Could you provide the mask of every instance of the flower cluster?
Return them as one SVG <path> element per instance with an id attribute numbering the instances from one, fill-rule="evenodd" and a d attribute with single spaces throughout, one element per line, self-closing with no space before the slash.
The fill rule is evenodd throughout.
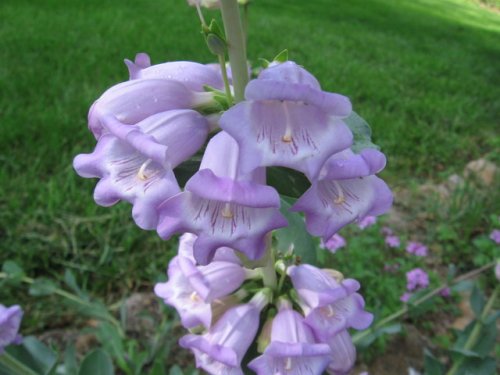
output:
<path id="1" fill-rule="evenodd" d="M 372 323 L 372 314 L 365 311 L 363 299 L 357 292 L 361 285 L 353 279 L 344 279 L 340 273 L 307 265 L 291 265 L 284 270 L 282 261 L 276 264 L 283 277 L 289 278 L 290 287 L 277 290 L 262 288 L 252 296 L 249 291 L 261 282 L 262 269 L 249 270 L 244 267 L 232 249 L 226 247 L 217 252 L 212 262 L 207 266 L 194 265 L 193 244 L 196 240 L 196 235 L 186 234 L 181 237 L 178 256 L 171 261 L 168 268 L 168 282 L 156 284 L 155 293 L 179 312 L 182 324 L 192 332 L 181 338 L 180 344 L 195 354 L 197 366 L 212 374 L 242 374 L 241 363 L 250 346 L 258 335 L 258 350 L 261 354 L 247 365 L 258 374 L 284 373 L 297 374 L 319 374 L 326 370 L 331 374 L 346 374 L 353 366 L 356 354 L 348 329 L 365 329 Z M 268 317 L 259 335 L 259 323 L 266 315 Z"/>
<path id="2" fill-rule="evenodd" d="M 183 326 L 191 331 L 179 343 L 194 352 L 197 366 L 213 374 L 242 374 L 241 363 L 249 347 L 255 340 L 261 319 L 267 320 L 258 339 L 261 354 L 247 365 L 259 374 L 279 373 L 346 374 L 353 365 L 356 352 L 347 329 L 366 329 L 372 321 L 372 315 L 364 311 L 364 300 L 358 293 L 359 283 L 332 270 L 324 270 L 298 262 L 295 254 L 277 254 L 272 244 L 272 231 L 289 225 L 280 210 L 280 194 L 266 182 L 267 167 L 285 167 L 304 173 L 311 185 L 296 201 L 290 210 L 304 213 L 306 231 L 319 237 L 332 252 L 344 245 L 337 231 L 355 221 L 363 228 L 375 223 L 375 216 L 386 212 L 392 203 L 392 193 L 384 182 L 375 175 L 385 167 L 385 155 L 372 147 L 353 152 L 353 134 L 344 120 L 352 113 L 351 103 L 345 96 L 323 91 L 315 77 L 294 62 L 273 63 L 247 84 L 243 101 L 233 105 L 230 94 L 224 97 L 222 73 L 212 66 L 188 62 L 174 62 L 152 65 L 147 54 L 138 54 L 134 62 L 126 60 L 131 80 L 112 86 L 91 106 L 88 126 L 98 142 L 92 153 L 78 155 L 74 161 L 75 170 L 83 177 L 100 178 L 94 192 L 94 199 L 99 205 L 110 206 L 121 200 L 131 202 L 134 221 L 143 229 L 155 229 L 163 240 L 182 233 L 178 255 L 168 265 L 168 282 L 156 284 L 155 293 L 179 312 Z M 176 168 L 203 150 L 199 168 L 182 187 L 178 182 Z"/>
<path id="3" fill-rule="evenodd" d="M 18 333 L 23 313 L 19 305 L 15 305 L 10 307 L 6 307 L 0 303 L 0 356 L 3 352 L 5 347 L 11 344 L 17 344 L 21 343 L 22 338 Z"/>
<path id="4" fill-rule="evenodd" d="M 304 212 L 308 231 L 326 241 L 346 224 L 384 213 L 392 204 L 392 195 L 386 184 L 375 175 L 385 167 L 385 156 L 376 149 L 365 149 L 355 154 L 350 148 L 353 142 L 352 132 L 343 120 L 352 113 L 350 101 L 342 95 L 322 91 L 318 82 L 309 72 L 293 62 L 272 64 L 246 86 L 245 99 L 221 114 L 216 99 L 216 91 L 223 88 L 221 73 L 211 67 L 193 62 L 171 62 L 151 66 L 147 54 L 138 54 L 134 62 L 126 60 L 131 80 L 112 86 L 92 106 L 89 113 L 89 127 L 98 141 L 93 153 L 77 155 L 73 165 L 80 176 L 101 178 L 94 191 L 94 199 L 99 205 L 108 206 L 123 200 L 133 204 L 132 214 L 137 225 L 144 229 L 156 229 L 162 238 L 169 239 L 173 234 L 189 232 L 198 236 L 194 244 L 194 256 L 198 264 L 209 264 L 218 249 L 228 246 L 255 260 L 265 254 L 267 233 L 288 225 L 279 211 L 280 199 L 276 190 L 266 184 L 266 167 L 275 166 L 291 168 L 304 173 L 312 185 L 297 201 L 291 210 Z M 201 149 L 212 132 L 218 132 L 208 142 L 198 171 L 188 181 L 182 191 L 173 170 Z M 207 85 L 214 89 L 205 92 Z"/>
<path id="5" fill-rule="evenodd" d="M 414 255 L 424 257 L 422 256 L 427 256 L 428 252 L 428 247 L 423 244 L 419 242 L 412 241 L 407 244 L 406 251 L 409 253 Z"/>

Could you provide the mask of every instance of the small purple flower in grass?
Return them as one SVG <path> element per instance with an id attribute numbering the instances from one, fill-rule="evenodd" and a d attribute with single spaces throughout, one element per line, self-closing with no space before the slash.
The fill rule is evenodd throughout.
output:
<path id="1" fill-rule="evenodd" d="M 160 112 L 182 109 L 192 109 L 213 103 L 213 93 L 207 92 L 198 92 L 191 90 L 181 83 L 173 80 L 157 79 L 137 79 L 118 84 L 105 91 L 98 100 L 93 103 L 88 116 L 89 128 L 97 139 L 108 131 L 102 122 L 105 117 L 113 116 L 122 123 L 127 125 L 134 124 Z"/>
<path id="2" fill-rule="evenodd" d="M 245 253 L 248 258 L 255 260 L 262 256 L 266 247 L 266 234 L 270 231 L 287 225 L 286 220 L 279 211 L 280 202 L 278 193 L 272 188 L 262 184 L 265 180 L 261 169 L 257 170 L 251 175 L 241 177 L 238 173 L 237 161 L 238 147 L 235 141 L 225 132 L 221 132 L 211 139 L 205 152 L 199 171 L 187 182 L 184 192 L 165 201 L 160 207 L 160 222 L 157 230 L 161 238 L 167 239 L 173 234 L 179 232 L 190 232 L 198 236 L 193 246 L 194 256 L 198 263 L 205 264 L 211 261 L 217 249 L 227 247 Z"/>
<path id="3" fill-rule="evenodd" d="M 326 340 L 346 328 L 365 329 L 370 325 L 373 319 L 373 314 L 364 311 L 364 299 L 356 291 L 361 287 L 356 280 L 348 279 L 338 282 L 327 272 L 310 265 L 290 266 L 288 273 L 301 301 L 303 310 L 306 314 L 306 322 L 314 331 L 318 338 Z"/>
<path id="4" fill-rule="evenodd" d="M 158 222 L 157 207 L 166 199 L 180 192 L 179 188 L 172 169 L 193 155 L 204 143 L 209 131 L 207 122 L 200 114 L 191 110 L 172 110 L 151 116 L 135 125 L 125 125 L 112 116 L 104 117 L 102 123 L 107 132 L 99 139 L 93 154 L 79 154 L 74 160 L 74 168 L 80 176 L 90 178 L 101 178 L 94 192 L 95 201 L 101 206 L 110 206 L 123 199 L 133 204 L 133 215 L 136 222 L 142 229 L 155 229 Z"/>
<path id="5" fill-rule="evenodd" d="M 207 332 L 202 335 L 189 334 L 181 338 L 179 342 L 182 347 L 190 349 L 194 352 L 196 360 L 196 367 L 202 368 L 210 374 L 219 375 L 242 375 L 241 362 L 247 351 L 254 339 L 259 326 L 260 312 L 269 302 L 269 292 L 258 292 L 249 303 L 236 306 L 226 311 L 223 315 Z"/>
<path id="6" fill-rule="evenodd" d="M 11 344 L 21 344 L 22 338 L 18 333 L 20 326 L 23 313 L 19 305 L 15 305 L 10 307 L 6 307 L 0 304 L 0 356 L 3 352 L 5 347 Z"/>
<path id="7" fill-rule="evenodd" d="M 447 298 L 451 296 L 451 289 L 449 287 L 445 287 L 447 288 L 444 288 L 439 292 L 440 296 L 445 297 L 443 298 Z"/>
<path id="8" fill-rule="evenodd" d="M 393 231 L 390 227 L 386 226 L 385 226 L 381 228 L 381 233 L 385 236 L 389 236 L 393 235 Z"/>
<path id="9" fill-rule="evenodd" d="M 359 220 L 357 224 L 359 228 L 363 230 L 375 224 L 377 220 L 378 219 L 374 216 L 367 216 Z"/>
<path id="10" fill-rule="evenodd" d="M 400 238 L 394 235 L 389 235 L 385 238 L 385 242 L 388 247 L 394 248 L 398 248 L 400 245 Z"/>
<path id="11" fill-rule="evenodd" d="M 210 303 L 231 293 L 240 287 L 244 280 L 246 275 L 244 269 L 239 265 L 234 263 L 215 261 L 206 266 L 197 266 L 188 258 L 181 256 L 177 256 L 170 262 L 168 270 L 169 281 L 165 283 L 159 283 L 155 285 L 155 292 L 159 297 L 163 298 L 166 303 L 175 307 L 180 315 L 183 325 L 188 328 L 192 328 L 201 324 L 208 328 L 211 324 L 212 314 Z"/>
<path id="12" fill-rule="evenodd" d="M 312 180 L 316 178 L 324 162 L 333 154 L 349 147 L 352 143 L 352 134 L 348 127 L 340 119 L 349 115 L 351 108 L 349 100 L 341 95 L 322 92 L 314 76 L 292 62 L 288 62 L 268 68 L 261 73 L 258 79 L 252 81 L 247 85 L 245 95 L 247 100 L 233 107 L 224 113 L 220 120 L 220 127 L 233 136 L 240 146 L 240 154 L 245 156 L 240 158 L 239 165 L 243 173 L 248 173 L 256 168 L 266 166 L 280 166 L 292 168 L 301 171 Z"/>
<path id="13" fill-rule="evenodd" d="M 406 273 L 407 283 L 407 289 L 408 291 L 412 291 L 428 287 L 429 283 L 429 281 L 428 274 L 420 268 L 416 268 Z"/>
<path id="14" fill-rule="evenodd" d="M 428 247 L 423 244 L 419 242 L 416 242 L 412 241 L 407 244 L 406 251 L 411 254 L 413 254 L 417 256 L 427 256 L 428 252 Z"/>
<path id="15" fill-rule="evenodd" d="M 347 330 L 343 330 L 328 339 L 327 343 L 331 350 L 331 361 L 327 369 L 328 374 L 333 375 L 345 375 L 349 374 L 354 365 L 356 358 L 356 351 L 351 338 Z"/>
<path id="16" fill-rule="evenodd" d="M 329 250 L 330 252 L 334 253 L 339 249 L 345 246 L 346 244 L 346 240 L 342 236 L 338 234 L 334 234 L 329 240 L 325 242 L 321 239 L 320 246 L 321 248 L 325 248 Z"/>
<path id="17" fill-rule="evenodd" d="M 209 67 L 199 63 L 187 61 L 177 61 L 151 65 L 149 56 L 144 53 L 137 54 L 134 62 L 125 58 L 125 63 L 128 67 L 131 80 L 140 79 L 162 79 L 178 81 L 191 90 L 196 91 L 204 91 L 204 86 L 210 86 L 219 89 L 223 89 L 223 82 L 220 74 Z"/>
<path id="18" fill-rule="evenodd" d="M 400 301 L 406 303 L 408 302 L 412 295 L 412 293 L 406 292 L 402 294 L 400 298 Z"/>
<path id="19" fill-rule="evenodd" d="M 281 301 L 281 305 L 278 313 L 272 322 L 271 340 L 269 344 L 262 355 L 251 361 L 248 366 L 259 375 L 277 374 L 292 375 L 321 374 L 327 367 L 331 359 L 331 352 L 330 347 L 326 344 L 317 342 L 310 327 L 305 324 L 303 316 L 292 309 L 291 304 L 287 301 Z"/>
<path id="20" fill-rule="evenodd" d="M 497 244 L 500 244 L 500 230 L 498 229 L 494 229 L 490 234 L 489 238 Z"/>
<path id="21" fill-rule="evenodd" d="M 327 161 L 318 181 L 314 181 L 309 189 L 300 197 L 292 208 L 293 211 L 304 211 L 306 220 L 306 227 L 311 234 L 322 237 L 326 241 L 344 226 L 363 217 L 383 214 L 389 209 L 392 203 L 392 194 L 385 182 L 374 175 L 385 166 L 385 155 L 373 149 L 365 149 L 358 155 L 353 154 L 349 149 L 335 155 Z"/>

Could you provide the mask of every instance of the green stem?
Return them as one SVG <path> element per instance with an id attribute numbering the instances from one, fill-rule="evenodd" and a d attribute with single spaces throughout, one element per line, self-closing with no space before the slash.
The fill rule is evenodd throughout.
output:
<path id="1" fill-rule="evenodd" d="M 454 279 L 450 283 L 446 283 L 424 295 L 411 304 L 414 306 L 417 306 L 428 300 L 438 294 L 449 286 L 457 283 L 471 278 L 491 268 L 496 265 L 496 261 L 471 271 Z M 409 309 L 407 304 L 399 310 L 376 323 L 376 324 L 367 330 L 358 333 L 353 336 L 353 342 L 356 343 L 363 339 L 366 336 L 379 329 L 389 323 L 399 318 L 407 313 Z"/>
<path id="2" fill-rule="evenodd" d="M 73 294 L 58 288 L 57 288 L 52 292 L 55 294 L 76 303 L 86 307 L 91 307 L 90 303 L 84 300 Z M 122 337 L 126 336 L 125 335 L 121 326 L 119 322 L 112 315 L 108 315 L 110 316 L 106 320 L 115 326 Z M 34 284 L 35 280 L 31 278 L 27 277 L 22 277 L 21 281 L 27 284 Z M 8 277 L 7 273 L 0 272 L 0 279 L 7 279 Z"/>
<path id="3" fill-rule="evenodd" d="M 233 102 L 233 99 L 229 82 L 228 76 L 227 74 L 226 63 L 224 55 L 218 55 L 219 62 L 221 69 L 222 76 L 223 78 L 226 95 L 230 106 L 232 106 Z"/>
<path id="4" fill-rule="evenodd" d="M 245 88 L 248 82 L 248 71 L 246 55 L 245 41 L 239 11 L 237 0 L 221 0 L 221 10 L 224 26 L 232 75 L 232 79 L 234 90 L 235 103 L 237 103 L 244 100 L 244 94 Z"/>
<path id="5" fill-rule="evenodd" d="M 275 260 L 272 251 L 271 247 L 268 247 L 267 252 L 265 256 L 265 265 L 261 269 L 263 281 L 264 286 L 269 288 L 274 291 L 277 287 L 277 280 L 275 268 Z"/>
<path id="6" fill-rule="evenodd" d="M 4 367 L 9 370 L 9 374 L 16 375 L 38 375 L 28 367 L 24 365 L 15 358 L 6 352 L 2 353 L 4 354 L 0 354 L 0 364 Z"/>
<path id="7" fill-rule="evenodd" d="M 464 346 L 464 350 L 471 350 L 476 344 L 479 338 L 484 319 L 487 317 L 493 306 L 495 302 L 498 293 L 499 287 L 497 286 L 494 291 L 483 310 L 480 317 L 476 322 L 471 333 L 468 338 Z M 454 375 L 460 368 L 465 358 L 464 356 L 461 356 L 453 365 L 446 375 Z"/>

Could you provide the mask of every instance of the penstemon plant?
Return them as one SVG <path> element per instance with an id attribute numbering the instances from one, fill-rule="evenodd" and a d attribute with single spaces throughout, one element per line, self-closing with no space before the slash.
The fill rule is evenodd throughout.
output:
<path id="1" fill-rule="evenodd" d="M 131 80 L 112 86 L 91 106 L 88 126 L 98 142 L 93 153 L 77 155 L 73 166 L 81 177 L 100 178 L 93 194 L 97 205 L 110 206 L 122 200 L 133 204 L 132 215 L 137 225 L 146 230 L 154 230 L 165 240 L 182 233 L 178 253 L 168 265 L 168 282 L 155 285 L 156 295 L 175 308 L 189 333 L 180 339 L 180 345 L 194 352 L 197 366 L 212 374 L 241 374 L 249 368 L 258 374 L 347 374 L 354 364 L 356 352 L 348 329 L 362 330 L 370 326 L 374 316 L 365 310 L 358 281 L 343 277 L 341 272 L 309 264 L 308 249 L 295 239 L 297 233 L 319 236 L 325 244 L 345 225 L 385 213 L 392 204 L 392 192 L 376 174 L 385 167 L 386 157 L 371 143 L 369 127 L 352 109 L 351 100 L 340 94 L 323 91 L 317 79 L 283 52 L 265 65 L 255 77 L 251 76 L 246 53 L 246 17 L 242 23 L 238 2 L 234 0 L 190 1 L 196 8 L 209 49 L 217 56 L 219 64 L 214 66 L 182 61 L 152 65 L 148 55 L 140 52 L 133 61 L 126 60 Z M 202 10 L 204 6 L 221 10 L 225 34 L 214 20 L 207 24 Z M 296 194 L 289 194 L 288 182 L 281 168 L 288 168 L 308 183 L 293 187 Z M 200 160 L 196 170 L 192 172 L 184 185 L 177 179 L 194 160 Z M 248 2 L 243 2 L 244 13 L 248 10 Z M 271 186 L 267 180 L 280 182 Z"/>

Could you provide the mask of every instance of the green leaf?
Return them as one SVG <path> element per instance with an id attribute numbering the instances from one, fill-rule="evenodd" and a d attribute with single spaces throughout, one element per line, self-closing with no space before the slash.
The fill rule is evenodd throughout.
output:
<path id="1" fill-rule="evenodd" d="M 7 274 L 9 282 L 17 284 L 21 282 L 21 281 L 25 276 L 25 274 L 23 270 L 16 262 L 9 260 L 8 260 L 4 262 L 2 267 L 2 271 Z"/>
<path id="2" fill-rule="evenodd" d="M 289 60 L 288 55 L 288 51 L 289 50 L 285 49 L 282 51 L 277 55 L 273 58 L 273 60 L 274 62 L 283 63 L 288 61 Z"/>
<path id="3" fill-rule="evenodd" d="M 440 363 L 438 359 L 433 356 L 431 352 L 426 349 L 424 349 L 424 361 L 425 375 L 442 375 L 444 372 L 444 368 L 443 364 Z"/>
<path id="4" fill-rule="evenodd" d="M 490 357 L 486 358 L 487 359 L 467 358 L 463 363 L 456 375 L 496 375 L 496 363 L 494 359 Z"/>
<path id="5" fill-rule="evenodd" d="M 100 349 L 96 349 L 87 355 L 84 359 L 80 368 L 79 375 L 114 375 L 114 370 L 112 361 L 108 354 L 104 350 Z"/>
<path id="6" fill-rule="evenodd" d="M 78 366 L 75 348 L 73 344 L 70 344 L 66 349 L 64 353 L 64 374 L 67 375 L 77 375 L 78 373 Z"/>
<path id="7" fill-rule="evenodd" d="M 481 356 L 477 353 L 473 351 L 464 349 L 451 349 L 450 351 L 457 354 L 467 357 L 474 358 L 481 358 Z"/>
<path id="8" fill-rule="evenodd" d="M 105 322 L 100 322 L 95 332 L 97 337 L 99 341 L 103 346 L 107 353 L 108 353 L 119 362 L 125 362 L 124 353 L 124 349 L 122 340 L 120 334 L 115 326 L 109 323 Z"/>
<path id="9" fill-rule="evenodd" d="M 486 303 L 485 297 L 477 285 L 476 286 L 475 284 L 470 297 L 470 304 L 477 318 L 481 315 L 482 311 L 483 310 Z"/>
<path id="10" fill-rule="evenodd" d="M 352 150 L 357 153 L 366 148 L 372 148 L 379 149 L 380 147 L 371 142 L 371 138 L 372 134 L 371 129 L 368 123 L 355 112 L 353 111 L 350 116 L 343 120 L 348 126 L 352 132 L 354 137 L 353 141 Z"/>
<path id="11" fill-rule="evenodd" d="M 57 357 L 54 352 L 33 336 L 24 337 L 22 345 L 13 345 L 8 347 L 7 351 L 24 365 L 30 368 L 41 375 L 48 375 L 55 367 L 57 363 Z"/>
<path id="12" fill-rule="evenodd" d="M 280 167 L 267 168 L 267 184 L 273 187 L 282 195 L 294 198 L 299 198 L 310 186 L 310 184 L 306 177 L 301 173 L 294 170 Z"/>
<path id="13" fill-rule="evenodd" d="M 180 367 L 176 365 L 174 365 L 174 366 L 170 368 L 169 375 L 184 375 Z"/>
<path id="14" fill-rule="evenodd" d="M 34 280 L 34 283 L 30 285 L 29 292 L 30 295 L 39 297 L 40 296 L 47 296 L 53 294 L 54 292 L 58 287 L 56 283 L 52 280 L 47 278 L 39 278 Z"/>
<path id="15" fill-rule="evenodd" d="M 300 213 L 288 211 L 294 201 L 293 199 L 289 198 L 281 197 L 281 213 L 285 216 L 288 221 L 288 226 L 275 231 L 275 237 L 277 240 L 277 250 L 286 255 L 291 249 L 295 255 L 300 256 L 303 263 L 315 265 L 317 261 L 316 254 L 317 247 L 313 239 L 306 229 L 304 219 Z"/>
<path id="16" fill-rule="evenodd" d="M 365 348 L 372 344 L 375 340 L 385 334 L 389 334 L 390 335 L 400 333 L 402 329 L 402 325 L 400 323 L 396 323 L 391 325 L 385 326 L 373 331 L 369 334 L 365 336 L 360 340 L 355 340 L 356 347 Z"/>
<path id="17" fill-rule="evenodd" d="M 88 295 L 80 289 L 78 285 L 75 277 L 72 271 L 66 268 L 64 276 L 64 281 L 68 287 L 72 290 L 81 298 L 85 300 L 88 300 Z"/>

